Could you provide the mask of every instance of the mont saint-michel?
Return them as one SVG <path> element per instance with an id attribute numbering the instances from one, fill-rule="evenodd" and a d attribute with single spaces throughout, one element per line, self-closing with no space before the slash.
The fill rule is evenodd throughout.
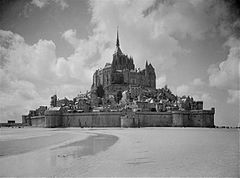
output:
<path id="1" fill-rule="evenodd" d="M 203 101 L 195 101 L 191 96 L 177 96 L 172 93 L 170 89 L 166 86 L 160 89 L 156 89 L 156 75 L 154 66 L 146 60 L 145 69 L 141 70 L 135 66 L 133 57 L 128 56 L 121 51 L 120 44 L 119 34 L 117 30 L 116 48 L 112 57 L 112 63 L 106 63 L 104 67 L 95 71 L 93 75 L 93 81 L 90 92 L 84 94 L 80 94 L 71 100 L 66 98 L 60 100 L 55 94 L 51 98 L 50 107 L 42 106 L 35 110 L 30 110 L 28 115 L 23 115 L 22 120 L 23 124 L 40 127 L 214 127 L 214 119 L 215 109 L 207 110 L 203 110 Z"/>
<path id="2" fill-rule="evenodd" d="M 239 80 L 240 72 L 240 1 L 214 0 L 0 0 L 0 7 L 0 177 L 240 177 L 239 166 L 239 112 L 240 90 Z"/>

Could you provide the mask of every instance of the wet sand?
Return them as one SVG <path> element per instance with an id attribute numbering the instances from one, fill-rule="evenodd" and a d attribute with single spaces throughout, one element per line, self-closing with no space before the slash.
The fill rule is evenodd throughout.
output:
<path id="1" fill-rule="evenodd" d="M 0 156 L 0 176 L 60 176 L 87 177 L 92 176 L 96 177 L 117 176 L 128 176 L 132 177 L 143 176 L 165 176 L 216 177 L 239 177 L 239 131 L 235 129 L 179 128 L 134 128 L 130 129 L 112 128 L 80 129 L 82 128 L 67 128 L 65 129 L 51 129 L 9 130 L 1 131 L 0 143 L 1 152 L 5 149 L 4 156 Z M 10 145 L 17 150 L 12 150 L 8 151 Z M 31 143 L 36 146 L 28 147 Z M 20 145 L 15 147 L 14 143 Z M 17 139 L 13 139 L 15 134 Z M 23 154 L 21 150 L 25 150 Z"/>
<path id="2" fill-rule="evenodd" d="M 12 130 L 4 129 L 6 130 L 1 130 L 2 136 L 0 140 L 0 166 L 0 176 L 54 176 L 58 175 L 62 168 L 66 168 L 70 165 L 76 160 L 90 155 L 94 155 L 102 151 L 105 151 L 117 141 L 118 137 L 111 135 L 97 133 L 91 132 L 85 129 L 38 129 L 33 128 L 31 133 L 27 137 L 25 134 L 24 129 L 20 130 L 18 129 Z M 14 131 L 17 135 L 15 136 L 19 139 L 14 139 Z M 39 137 L 37 135 L 43 135 Z M 36 132 L 40 131 L 40 133 Z"/>
<path id="3" fill-rule="evenodd" d="M 61 134 L 55 134 L 48 136 L 43 136 L 31 138 L 24 139 L 8 140 L 4 141 L 0 141 L 0 156 L 7 156 L 24 153 L 29 152 L 34 150 L 39 149 L 53 145 L 60 143 L 61 143 L 66 140 L 71 138 L 69 134 L 59 133 Z"/>
<path id="4" fill-rule="evenodd" d="M 54 150 L 58 150 L 58 149 L 67 151 L 68 150 L 71 148 L 79 148 L 80 146 L 81 150 L 79 151 L 71 152 L 71 154 L 69 155 L 57 155 L 60 156 L 64 157 L 68 156 L 72 156 L 73 155 L 79 157 L 79 158 L 84 156 L 93 155 L 97 154 L 98 152 L 105 151 L 111 146 L 118 140 L 118 137 L 111 135 L 102 134 L 98 134 L 94 136 L 90 136 L 84 140 L 82 140 L 74 142 L 64 145 L 51 149 Z"/>

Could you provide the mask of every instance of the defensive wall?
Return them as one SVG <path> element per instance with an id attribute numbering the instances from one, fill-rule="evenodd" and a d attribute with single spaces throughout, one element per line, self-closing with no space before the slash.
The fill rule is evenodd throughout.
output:
<path id="1" fill-rule="evenodd" d="M 31 118 L 31 126 L 36 127 L 46 127 L 47 126 L 46 123 L 46 117 L 44 116 L 34 116 L 32 117 Z"/>
<path id="2" fill-rule="evenodd" d="M 172 114 L 172 126 L 179 127 L 214 127 L 214 118 L 215 110 L 213 107 L 212 110 L 201 110 L 183 111 L 173 111 Z"/>
<path id="3" fill-rule="evenodd" d="M 106 112 L 79 113 L 63 113 L 60 111 L 46 111 L 44 116 L 36 116 L 31 119 L 32 126 L 37 127 L 214 127 L 214 116 L 215 112 L 214 108 L 211 110 L 202 110 L 182 111 L 160 112 Z"/>
<path id="4" fill-rule="evenodd" d="M 62 126 L 65 127 L 119 127 L 121 126 L 120 119 L 121 113 L 119 112 L 95 112 L 91 113 L 64 113 L 62 116 Z"/>

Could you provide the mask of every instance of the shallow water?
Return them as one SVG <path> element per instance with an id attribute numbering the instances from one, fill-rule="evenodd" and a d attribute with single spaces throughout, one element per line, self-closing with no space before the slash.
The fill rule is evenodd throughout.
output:
<path id="1" fill-rule="evenodd" d="M 89 136 L 87 139 L 73 142 L 68 144 L 57 147 L 52 149 L 62 153 L 57 155 L 59 156 L 57 157 L 66 157 L 70 156 L 74 158 L 79 158 L 83 156 L 94 155 L 98 153 L 98 152 L 105 151 L 111 146 L 118 140 L 118 137 L 111 135 L 102 134 L 98 134 L 94 136 Z"/>
<path id="2" fill-rule="evenodd" d="M 109 128 L 83 129 L 79 128 L 51 129 L 37 128 L 11 129 L 1 128 L 0 133 L 0 153 L 5 153 L 0 158 L 0 176 L 98 176 L 128 176 L 132 177 L 137 176 L 168 176 L 209 177 L 239 177 L 239 130 L 233 129 L 184 128 L 131 128 L 127 129 L 115 128 Z"/>

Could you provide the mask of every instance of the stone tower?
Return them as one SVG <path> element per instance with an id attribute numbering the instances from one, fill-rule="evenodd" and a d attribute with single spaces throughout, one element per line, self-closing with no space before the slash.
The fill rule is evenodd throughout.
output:
<path id="1" fill-rule="evenodd" d="M 156 77 L 155 70 L 150 62 L 150 64 L 148 64 L 148 61 L 146 61 L 145 69 L 145 73 L 146 85 L 152 88 L 156 88 Z"/>

